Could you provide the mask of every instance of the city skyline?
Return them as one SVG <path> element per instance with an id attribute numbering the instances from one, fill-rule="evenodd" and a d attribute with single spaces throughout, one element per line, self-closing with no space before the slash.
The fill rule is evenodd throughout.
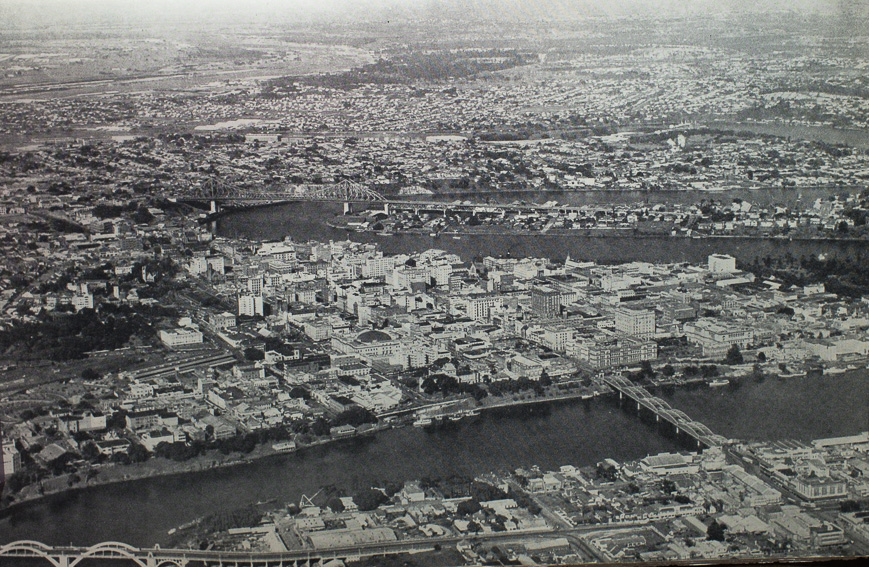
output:
<path id="1" fill-rule="evenodd" d="M 187 1 L 38 0 L 0 3 L 0 450 L 0 563 L 173 565 L 264 564 L 318 567 L 627 564 L 869 557 L 869 166 L 869 11 L 863 2 L 588 0 Z"/>

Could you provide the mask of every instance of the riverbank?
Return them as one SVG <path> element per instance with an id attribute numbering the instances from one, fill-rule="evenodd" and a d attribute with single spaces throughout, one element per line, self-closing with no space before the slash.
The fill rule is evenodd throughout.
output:
<path id="1" fill-rule="evenodd" d="M 17 511 L 43 500 L 56 502 L 58 497 L 63 501 L 76 501 L 81 494 L 101 486 L 160 478 L 183 478 L 218 470 L 235 468 L 261 461 L 297 453 L 304 459 L 306 454 L 323 458 L 325 453 L 314 453 L 315 448 L 328 449 L 328 455 L 341 452 L 328 447 L 342 444 L 346 447 L 355 447 L 358 442 L 367 438 L 371 440 L 389 430 L 413 430 L 418 428 L 410 427 L 413 419 L 401 419 L 381 424 L 355 436 L 339 438 L 324 438 L 302 445 L 294 452 L 275 450 L 270 443 L 258 445 L 251 453 L 226 455 L 214 450 L 184 462 L 177 462 L 161 458 L 153 458 L 142 463 L 93 467 L 99 474 L 88 480 L 87 469 L 78 472 L 85 480 L 68 485 L 69 474 L 42 482 L 45 489 L 41 494 L 35 485 L 28 487 L 12 505 L 0 512 L 0 518 L 14 516 Z M 575 402 L 584 401 L 588 410 L 588 403 L 607 396 L 609 389 L 581 387 L 577 386 L 569 391 L 559 391 L 555 385 L 548 395 L 540 396 L 532 392 L 522 392 L 506 396 L 485 398 L 476 408 L 479 412 L 489 414 L 499 419 L 546 414 L 550 411 L 531 411 L 534 407 L 551 404 L 554 412 L 557 405 L 571 405 Z M 736 393 L 740 382 L 751 389 L 772 387 L 768 379 L 763 387 L 757 380 L 738 379 L 727 388 L 698 388 L 707 380 L 697 379 L 682 383 L 655 384 L 659 387 L 670 386 L 662 392 L 665 398 L 683 401 L 675 407 L 695 407 L 699 404 L 712 404 L 723 395 L 725 399 Z M 845 368 L 835 373 L 836 384 L 841 380 L 866 375 L 864 365 Z M 464 432 L 476 430 L 478 425 L 474 419 L 458 421 Z M 719 422 L 706 423 L 717 432 L 717 425 L 726 425 L 724 431 L 732 427 L 727 420 Z M 733 368 L 741 376 L 750 370 L 748 365 Z M 819 428 L 820 436 L 830 436 L 838 433 Z M 774 383 L 791 383 L 790 379 L 781 378 Z M 272 467 L 282 461 L 274 460 L 267 468 Z M 824 379 L 824 375 L 819 374 L 811 380 Z M 512 412 L 525 407 L 529 411 Z M 767 392 L 763 399 L 769 399 L 771 393 Z M 729 416 L 735 412 L 731 409 L 726 412 Z M 746 431 L 738 432 L 742 434 L 750 434 Z"/>
<path id="2" fill-rule="evenodd" d="M 242 206 L 234 205 L 225 205 L 216 212 L 212 212 L 202 213 L 199 223 L 204 224 L 216 221 L 223 217 L 237 212 L 268 208 L 287 204 L 297 201 L 289 200 L 276 200 L 272 201 L 248 204 Z"/>
<path id="3" fill-rule="evenodd" d="M 207 469 L 195 474 L 178 474 L 98 486 L 28 502 L 0 516 L 0 544 L 21 539 L 35 539 L 53 545 L 88 545 L 108 540 L 124 541 L 137 546 L 169 545 L 168 531 L 205 516 L 237 510 L 259 501 L 298 502 L 304 494 L 310 497 L 326 485 L 351 491 L 416 478 L 472 477 L 492 471 L 510 471 L 537 465 L 546 470 L 557 470 L 560 465 L 589 466 L 608 458 L 621 462 L 685 448 L 633 413 L 619 408 L 612 394 L 585 401 L 577 400 L 524 406 L 528 409 L 481 411 L 479 416 L 451 423 L 444 428 L 395 427 L 371 435 L 229 466 Z M 659 397 L 728 438 L 772 441 L 786 439 L 805 440 L 849 435 L 866 430 L 866 402 L 869 398 L 869 375 L 864 368 L 830 377 L 800 377 L 784 379 L 742 380 L 741 387 L 712 388 L 703 386 L 659 390 Z M 118 513 L 133 508 L 137 514 Z"/>
<path id="4" fill-rule="evenodd" d="M 292 451 L 274 450 L 271 443 L 259 444 L 252 452 L 245 455 L 224 455 L 215 449 L 186 461 L 178 462 L 163 458 L 154 457 L 144 462 L 125 465 L 94 466 L 91 470 L 99 471 L 97 475 L 88 480 L 86 470 L 75 473 L 83 479 L 71 485 L 67 484 L 72 475 L 53 477 L 42 482 L 44 491 L 40 492 L 37 485 L 29 485 L 16 495 L 16 500 L 9 506 L 0 510 L 0 518 L 11 514 L 19 507 L 50 497 L 83 491 L 100 486 L 130 482 L 152 478 L 184 476 L 207 471 L 241 466 L 272 457 L 305 452 L 317 448 L 372 436 L 384 431 L 412 426 L 409 422 L 399 422 L 381 423 L 357 435 L 345 437 L 319 439 L 303 445 Z M 587 392 L 576 392 L 554 396 L 514 399 L 491 405 L 479 405 L 479 411 L 493 410 L 543 403 L 565 402 L 594 398 L 602 393 L 597 391 L 589 398 Z"/>
<path id="5" fill-rule="evenodd" d="M 761 240 L 812 243 L 836 242 L 841 243 L 867 243 L 869 240 L 863 238 L 828 236 L 813 236 L 720 234 L 649 232 L 633 229 L 576 229 L 556 228 L 537 230 L 498 227 L 460 226 L 449 226 L 443 229 L 403 228 L 398 232 L 392 232 L 388 227 L 383 230 L 374 230 L 370 228 L 352 228 L 333 219 L 324 222 L 328 227 L 352 233 L 363 233 L 387 238 L 393 236 L 408 234 L 433 237 L 444 236 L 452 237 L 481 236 L 575 237 L 579 238 L 620 239 L 638 238 L 684 240 L 722 240 L 755 241 Z"/>

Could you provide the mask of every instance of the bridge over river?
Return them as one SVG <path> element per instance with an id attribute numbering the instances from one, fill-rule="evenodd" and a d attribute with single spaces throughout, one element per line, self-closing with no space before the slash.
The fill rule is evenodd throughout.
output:
<path id="1" fill-rule="evenodd" d="M 399 210 L 419 212 L 438 212 L 443 214 L 460 212 L 485 214 L 530 213 L 544 213 L 556 210 L 564 212 L 579 211 L 582 207 L 565 205 L 559 207 L 529 203 L 488 203 L 457 200 L 456 201 L 390 198 L 363 184 L 347 180 L 329 184 L 307 184 L 253 187 L 229 184 L 220 180 L 210 179 L 202 182 L 178 188 L 168 196 L 171 200 L 209 202 L 213 213 L 217 212 L 220 203 L 246 204 L 250 205 L 299 201 L 343 202 L 345 214 L 351 212 L 352 204 L 382 205 L 386 214 Z"/>
<path id="2" fill-rule="evenodd" d="M 656 423 L 666 422 L 673 426 L 677 435 L 685 435 L 696 441 L 698 448 L 723 446 L 729 442 L 727 438 L 714 433 L 704 424 L 693 419 L 682 411 L 671 407 L 667 402 L 653 395 L 642 387 L 638 386 L 626 378 L 618 376 L 609 376 L 604 378 L 604 382 L 619 395 L 619 401 L 630 400 L 635 404 L 638 413 L 646 410 L 654 415 Z"/>
<path id="3" fill-rule="evenodd" d="M 75 567 L 84 561 L 86 565 L 92 565 L 95 560 L 109 560 L 120 561 L 141 567 L 186 567 L 190 565 L 217 565 L 228 567 L 311 567 L 320 566 L 333 559 L 352 559 L 400 553 L 414 553 L 433 550 L 436 543 L 445 538 L 438 538 L 438 541 L 397 541 L 345 548 L 333 548 L 321 550 L 304 550 L 277 552 L 253 552 L 210 550 L 139 548 L 120 542 L 104 542 L 88 547 L 64 546 L 50 546 L 34 541 L 18 541 L 0 546 L 0 565 L 7 565 L 11 559 L 41 560 L 53 567 Z"/>

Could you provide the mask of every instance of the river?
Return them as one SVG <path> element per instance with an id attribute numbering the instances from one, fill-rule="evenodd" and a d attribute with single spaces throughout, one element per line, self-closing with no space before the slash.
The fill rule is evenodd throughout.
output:
<path id="1" fill-rule="evenodd" d="M 294 454 L 268 457 L 252 463 L 193 474 L 147 479 L 121 484 L 97 486 L 28 504 L 0 522 L 0 541 L 34 539 L 53 544 L 75 542 L 83 545 L 106 540 L 118 540 L 141 546 L 166 541 L 168 530 L 206 514 L 275 498 L 280 502 L 298 502 L 302 494 L 312 495 L 322 486 L 333 485 L 353 489 L 386 480 L 398 481 L 426 477 L 445 477 L 455 474 L 473 475 L 535 463 L 545 467 L 592 464 L 605 458 L 630 459 L 676 448 L 671 440 L 650 433 L 642 422 L 604 401 L 551 404 L 548 413 L 519 417 L 500 410 L 485 412 L 476 420 L 437 432 L 410 427 L 388 430 L 373 437 L 313 448 Z"/>
<path id="2" fill-rule="evenodd" d="M 215 230 L 218 235 L 263 240 L 277 240 L 289 236 L 298 241 L 316 240 L 321 241 L 350 239 L 359 242 L 377 242 L 386 254 L 409 253 L 437 247 L 457 254 L 467 261 L 483 255 L 523 257 L 543 257 L 561 261 L 569 254 L 573 260 L 591 260 L 601 263 L 618 263 L 636 261 L 668 263 L 679 262 L 705 263 L 708 255 L 715 253 L 731 254 L 742 262 L 750 262 L 757 258 L 791 255 L 797 258 L 822 254 L 846 257 L 869 253 L 869 242 L 829 241 L 790 241 L 782 239 L 732 238 L 617 237 L 611 238 L 563 235 L 463 235 L 458 239 L 445 235 L 434 237 L 424 234 L 399 234 L 387 236 L 370 233 L 349 232 L 326 225 L 327 220 L 340 213 L 341 204 L 297 202 L 235 211 L 217 219 Z M 590 204 L 628 203 L 642 201 L 652 204 L 663 202 L 686 202 L 698 200 L 698 193 L 676 192 L 579 192 L 537 195 L 535 201 L 557 200 L 561 203 Z M 727 202 L 734 198 L 744 198 L 756 202 L 792 204 L 802 195 L 803 202 L 829 196 L 830 190 L 821 189 L 796 192 L 789 190 L 773 190 L 762 192 L 742 191 L 708 194 L 706 198 Z M 522 195 L 514 195 L 499 200 L 523 199 Z M 757 193 L 752 200 L 747 195 Z"/>
<path id="3" fill-rule="evenodd" d="M 484 413 L 477 421 L 460 423 L 454 428 L 432 432 L 410 427 L 385 431 L 373 438 L 359 439 L 266 458 L 252 463 L 191 474 L 147 479 L 122 484 L 98 486 L 25 504 L 0 521 L 0 543 L 20 539 L 34 539 L 52 544 L 88 544 L 108 540 L 124 541 L 134 545 L 166 544 L 168 530 L 204 515 L 272 499 L 282 502 L 298 502 L 302 494 L 312 495 L 322 486 L 333 485 L 351 490 L 389 480 L 471 475 L 535 464 L 551 469 L 565 464 L 591 465 L 607 457 L 625 461 L 678 448 L 675 443 L 632 415 L 618 409 L 613 399 L 549 404 L 549 411 L 520 416 L 497 410 Z M 738 388 L 695 388 L 662 395 L 672 404 L 724 436 L 765 440 L 814 438 L 854 434 L 869 429 L 869 374 L 863 370 L 833 377 L 769 378 L 761 383 L 746 381 Z"/>
<path id="4" fill-rule="evenodd" d="M 842 144 L 861 149 L 869 149 L 869 132 L 862 129 L 844 129 L 831 126 L 815 125 L 809 125 L 776 121 L 772 122 L 758 122 L 719 120 L 705 121 L 703 125 L 712 129 L 741 132 L 752 132 L 758 134 L 770 135 L 785 138 L 798 139 L 822 142 L 833 144 Z"/>

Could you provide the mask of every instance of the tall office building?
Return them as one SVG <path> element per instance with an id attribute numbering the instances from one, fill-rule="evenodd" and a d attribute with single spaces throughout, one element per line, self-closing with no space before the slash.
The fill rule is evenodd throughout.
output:
<path id="1" fill-rule="evenodd" d="M 649 309 L 633 307 L 621 307 L 615 310 L 615 329 L 619 332 L 634 337 L 646 339 L 653 338 L 656 330 L 655 312 Z"/>
<path id="2" fill-rule="evenodd" d="M 263 299 L 261 295 L 240 295 L 238 299 L 238 315 L 249 316 L 264 315 L 263 304 Z"/>
<path id="3" fill-rule="evenodd" d="M 549 318 L 556 317 L 560 314 L 561 300 L 560 293 L 552 287 L 547 285 L 541 286 L 534 286 L 531 291 L 531 304 L 532 312 L 539 317 L 544 318 Z"/>

